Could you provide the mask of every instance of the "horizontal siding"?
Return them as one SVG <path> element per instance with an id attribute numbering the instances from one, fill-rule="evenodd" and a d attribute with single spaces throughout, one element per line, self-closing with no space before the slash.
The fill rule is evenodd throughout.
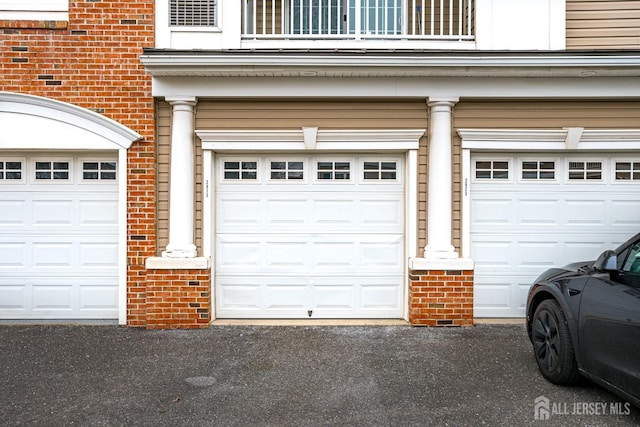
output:
<path id="1" fill-rule="evenodd" d="M 599 1 L 575 0 L 567 0 L 566 7 L 566 39 L 567 49 L 640 49 L 640 1 L 634 0 Z"/>
<path id="2" fill-rule="evenodd" d="M 463 101 L 456 105 L 454 111 L 454 128 L 513 128 L 536 129 L 560 129 L 564 127 L 581 127 L 593 129 L 613 129 L 636 128 L 640 127 L 640 101 L 523 101 L 519 102 L 499 101 Z"/>
<path id="3" fill-rule="evenodd" d="M 168 242 L 169 200 L 170 144 L 171 116 L 171 110 L 169 104 L 159 101 L 157 111 L 158 144 L 157 151 L 157 250 L 158 256 L 161 251 L 165 249 Z"/>
<path id="4" fill-rule="evenodd" d="M 232 101 L 228 102 L 214 102 L 200 101 L 197 106 L 196 129 L 299 129 L 303 127 L 315 127 L 331 129 L 381 129 L 426 128 L 426 105 L 425 101 L 389 102 L 379 102 L 375 101 L 359 102 L 319 101 L 297 102 Z"/>

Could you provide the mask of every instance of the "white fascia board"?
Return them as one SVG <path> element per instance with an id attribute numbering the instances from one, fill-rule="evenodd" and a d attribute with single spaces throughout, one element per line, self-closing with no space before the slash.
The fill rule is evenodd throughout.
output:
<path id="1" fill-rule="evenodd" d="M 384 98 L 419 98 L 442 97 L 514 98 L 525 97 L 534 99 L 555 98 L 563 97 L 580 99 L 606 97 L 625 98 L 640 97 L 640 85 L 636 77 L 558 78 L 503 78 L 435 77 L 427 78 L 405 77 L 386 78 L 378 77 L 354 78 L 297 77 L 293 78 L 267 76 L 250 78 L 234 77 L 155 77 L 152 81 L 152 92 L 154 97 L 160 97 L 189 94 L 197 97 L 231 98 L 247 97 L 256 98 L 300 98 L 315 97 L 319 98 L 340 97 L 369 98 L 373 96 Z"/>
<path id="2" fill-rule="evenodd" d="M 404 55 L 398 52 L 385 55 L 366 54 L 356 55 L 331 55 L 319 54 L 295 55 L 284 53 L 277 55 L 268 55 L 257 53 L 247 54 L 241 53 L 230 55 L 211 53 L 191 54 L 165 52 L 149 52 L 141 55 L 141 62 L 152 76 L 227 76 L 296 75 L 303 76 L 310 73 L 338 76 L 369 75 L 386 76 L 406 76 L 412 73 L 417 76 L 443 76 L 452 75 L 481 76 L 494 75 L 506 77 L 511 76 L 554 76 L 569 77 L 587 75 L 593 72 L 602 75 L 629 75 L 640 76 L 640 55 L 567 55 L 549 54 L 461 55 L 457 54 L 445 55 L 430 54 L 416 55 Z"/>

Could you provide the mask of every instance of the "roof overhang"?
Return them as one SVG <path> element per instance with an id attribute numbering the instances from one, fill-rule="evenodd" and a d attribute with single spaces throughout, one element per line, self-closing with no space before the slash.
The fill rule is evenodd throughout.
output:
<path id="1" fill-rule="evenodd" d="M 451 52 L 429 51 L 376 51 L 372 50 L 350 51 L 296 51 L 292 50 L 262 51 L 214 51 L 145 49 L 141 57 L 142 64 L 153 77 L 555 77 L 640 77 L 640 51 L 556 51 L 546 52 L 486 51 Z"/>

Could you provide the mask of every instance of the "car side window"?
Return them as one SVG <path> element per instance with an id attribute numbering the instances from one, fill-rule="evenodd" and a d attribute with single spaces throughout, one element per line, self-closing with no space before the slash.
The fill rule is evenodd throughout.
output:
<path id="1" fill-rule="evenodd" d="M 628 255 L 620 254 L 623 255 L 624 263 L 622 266 L 621 270 L 627 272 L 640 274 L 640 242 L 636 242 L 626 251 Z"/>

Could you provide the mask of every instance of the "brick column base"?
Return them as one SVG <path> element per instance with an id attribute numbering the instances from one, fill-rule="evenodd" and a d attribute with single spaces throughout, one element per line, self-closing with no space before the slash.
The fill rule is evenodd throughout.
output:
<path id="1" fill-rule="evenodd" d="M 474 276 L 473 270 L 415 270 L 409 269 L 409 322 L 415 326 L 473 326 L 473 284 Z"/>
<path id="2" fill-rule="evenodd" d="M 146 307 L 146 329 L 207 328 L 211 321 L 211 304 L 210 285 L 211 281 L 210 270 L 159 269 L 159 270 L 147 270 Z"/>

